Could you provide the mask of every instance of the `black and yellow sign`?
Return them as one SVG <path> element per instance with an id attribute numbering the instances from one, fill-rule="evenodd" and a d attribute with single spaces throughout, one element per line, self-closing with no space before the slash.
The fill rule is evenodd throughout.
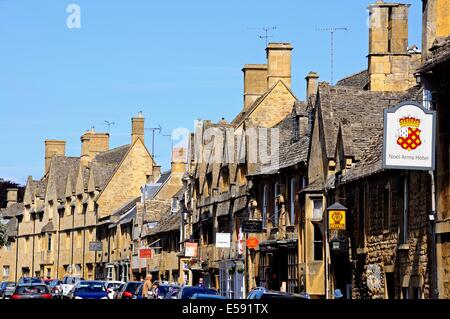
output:
<path id="1" fill-rule="evenodd" d="M 330 210 L 329 213 L 329 229 L 332 230 L 346 230 L 346 211 L 344 210 Z"/>

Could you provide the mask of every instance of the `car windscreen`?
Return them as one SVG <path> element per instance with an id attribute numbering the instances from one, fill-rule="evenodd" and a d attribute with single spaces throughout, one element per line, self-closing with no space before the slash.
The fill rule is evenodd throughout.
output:
<path id="1" fill-rule="evenodd" d="M 122 285 L 119 283 L 108 283 L 107 287 L 112 289 L 116 289 L 120 287 Z"/>
<path id="2" fill-rule="evenodd" d="M 135 293 L 135 292 L 139 287 L 141 283 L 139 282 L 134 282 L 132 283 L 128 283 L 126 286 L 126 287 L 125 291 L 128 292 Z"/>
<path id="3" fill-rule="evenodd" d="M 7 283 L 6 288 L 13 288 L 17 285 L 15 283 L 11 282 L 9 283 Z"/>
<path id="4" fill-rule="evenodd" d="M 67 284 L 71 285 L 76 284 L 79 279 L 75 277 L 65 277 L 63 281 L 63 284 Z"/>
<path id="5" fill-rule="evenodd" d="M 286 299 L 294 299 L 293 297 L 288 295 L 278 294 L 264 293 L 261 297 L 260 299 L 265 300 L 269 300 Z"/>
<path id="6" fill-rule="evenodd" d="M 182 296 L 180 296 L 184 299 L 190 299 L 193 295 L 197 293 L 200 294 L 205 294 L 216 295 L 218 294 L 217 291 L 211 289 L 207 289 L 198 287 L 199 288 L 194 287 L 190 287 L 188 288 L 184 288 L 182 292 Z"/>
<path id="7" fill-rule="evenodd" d="M 98 284 L 82 284 L 78 286 L 75 290 L 75 292 L 80 293 L 94 293 L 105 292 L 106 290 L 104 284 Z"/>
<path id="8" fill-rule="evenodd" d="M 18 294 L 22 295 L 35 294 L 48 294 L 49 292 L 47 286 L 43 285 L 34 285 L 32 286 L 23 286 L 17 287 L 15 293 Z"/>

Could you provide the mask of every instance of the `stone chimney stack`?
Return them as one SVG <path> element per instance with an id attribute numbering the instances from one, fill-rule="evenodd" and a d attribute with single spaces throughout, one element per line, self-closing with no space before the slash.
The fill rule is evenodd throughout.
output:
<path id="1" fill-rule="evenodd" d="M 380 0 L 368 7 L 370 13 L 369 40 L 369 49 L 368 62 L 370 90 L 375 91 L 403 91 L 415 85 L 414 71 L 419 66 L 417 65 L 419 54 L 408 52 L 408 16 L 409 4 L 393 3 L 387 3 Z"/>
<path id="2" fill-rule="evenodd" d="M 145 124 L 145 120 L 142 112 L 143 111 L 139 112 L 137 116 L 132 118 L 132 145 L 137 139 L 141 139 L 144 144 L 145 129 L 144 124 Z"/>
<path id="3" fill-rule="evenodd" d="M 267 70 L 268 68 L 266 64 L 246 64 L 242 70 L 244 74 L 244 110 L 248 109 L 258 98 L 266 92 L 267 88 L 267 77 L 268 75 Z"/>
<path id="4" fill-rule="evenodd" d="M 66 141 L 58 140 L 46 140 L 45 143 L 45 175 L 47 175 L 49 171 L 51 162 L 51 159 L 55 156 L 65 156 Z"/>
<path id="5" fill-rule="evenodd" d="M 10 188 L 8 189 L 7 190 L 7 207 L 9 207 L 14 204 L 17 203 L 18 197 L 18 189 L 16 188 Z"/>
<path id="6" fill-rule="evenodd" d="M 173 148 L 172 153 L 171 174 L 182 175 L 187 171 L 187 149 L 182 147 Z"/>
<path id="7" fill-rule="evenodd" d="M 432 46 L 436 38 L 450 36 L 450 0 L 422 0 L 422 14 L 423 12 L 422 21 L 422 61 L 425 62 L 430 54 L 429 50 Z"/>
<path id="8" fill-rule="evenodd" d="M 267 88 L 270 88 L 281 79 L 285 83 L 288 88 L 291 88 L 291 51 L 294 49 L 290 43 L 269 43 L 266 49 L 267 57 L 268 72 L 267 79 Z"/>
<path id="9" fill-rule="evenodd" d="M 104 152 L 109 150 L 109 133 L 99 133 L 95 132 L 95 128 L 93 128 L 84 134 L 81 138 L 82 147 L 81 162 L 84 166 L 85 165 L 89 164 L 95 157 L 98 153 Z"/>
<path id="10" fill-rule="evenodd" d="M 309 72 L 305 79 L 306 79 L 306 98 L 307 100 L 312 96 L 317 94 L 318 85 L 318 81 L 319 77 L 318 73 L 314 72 Z"/>

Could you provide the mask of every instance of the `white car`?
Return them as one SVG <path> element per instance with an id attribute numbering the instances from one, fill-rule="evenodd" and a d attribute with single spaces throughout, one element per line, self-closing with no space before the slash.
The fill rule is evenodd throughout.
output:
<path id="1" fill-rule="evenodd" d="M 80 282 L 80 281 L 84 279 L 78 276 L 65 276 L 61 285 L 61 290 L 62 298 L 68 298 L 70 292 L 72 291 L 76 284 Z"/>
<path id="2" fill-rule="evenodd" d="M 121 287 L 124 283 L 125 285 L 125 282 L 119 281 L 108 281 L 105 283 L 108 294 L 109 299 L 115 299 L 115 297 L 120 286 Z"/>

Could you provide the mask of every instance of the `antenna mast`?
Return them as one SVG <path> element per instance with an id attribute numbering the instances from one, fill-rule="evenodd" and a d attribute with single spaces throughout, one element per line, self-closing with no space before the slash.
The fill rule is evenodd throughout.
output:
<path id="1" fill-rule="evenodd" d="M 330 32 L 331 41 L 330 50 L 331 70 L 330 69 L 331 75 L 331 80 L 330 78 L 331 85 L 334 85 L 334 33 L 338 31 L 344 31 L 348 32 L 349 30 L 349 28 L 345 27 L 333 27 L 329 28 L 320 28 L 316 30 L 319 31 L 325 31 Z"/>
<path id="2" fill-rule="evenodd" d="M 107 123 L 108 129 L 108 134 L 110 134 L 110 132 L 111 126 L 115 125 L 115 122 L 112 122 L 105 120 L 106 125 Z"/>
<path id="3" fill-rule="evenodd" d="M 269 36 L 269 31 L 272 30 L 276 30 L 277 27 L 275 26 L 273 27 L 265 27 L 255 28 L 251 28 L 249 29 L 254 29 L 263 30 L 265 34 L 263 35 L 261 35 L 257 36 L 261 39 L 265 39 L 266 47 L 268 46 L 268 38 L 274 37 L 270 35 Z"/>
<path id="4" fill-rule="evenodd" d="M 152 132 L 152 157 L 155 157 L 154 149 L 155 143 L 155 131 L 158 131 L 159 135 L 160 134 L 162 129 L 161 125 L 157 125 L 159 126 L 155 128 L 145 128 L 145 130 L 151 130 Z"/>

